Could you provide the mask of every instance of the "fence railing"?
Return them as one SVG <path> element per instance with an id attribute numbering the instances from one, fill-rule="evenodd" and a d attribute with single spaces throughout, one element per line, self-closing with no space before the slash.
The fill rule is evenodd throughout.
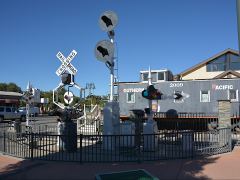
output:
<path id="1" fill-rule="evenodd" d="M 0 132 L 6 131 L 7 132 L 26 133 L 38 133 L 57 134 L 58 130 L 58 128 L 57 123 L 45 124 L 44 123 L 40 124 L 39 123 L 35 125 L 33 124 L 30 126 L 26 126 L 25 124 L 15 125 L 14 123 L 12 124 L 0 124 Z M 94 123 L 88 124 L 78 124 L 77 131 L 78 135 L 79 134 L 91 135 L 102 134 L 103 129 L 101 121 L 97 120 L 96 120 L 92 122 Z"/>
<path id="2" fill-rule="evenodd" d="M 32 126 L 27 126 L 24 124 L 17 124 L 11 123 L 13 124 L 1 124 L 0 127 L 0 132 L 6 132 L 23 133 L 42 133 L 55 134 L 59 131 L 57 129 L 57 125 L 56 123 L 44 124 L 45 123 L 39 124 L 39 123 L 35 125 L 35 124 L 30 125 Z"/>
<path id="3" fill-rule="evenodd" d="M 50 160 L 63 161 L 92 162 L 116 162 L 131 161 L 135 162 L 159 160 L 164 159 L 171 159 L 192 158 L 197 156 L 218 154 L 231 151 L 232 147 L 231 130 L 226 128 L 227 129 L 221 129 L 210 131 L 201 132 L 199 131 L 190 131 L 166 132 L 154 134 L 124 135 L 79 135 L 75 138 L 67 138 L 62 135 L 38 133 L 22 133 L 0 132 L 0 151 L 10 155 L 28 159 Z M 68 152 L 63 149 L 64 145 L 62 140 L 64 138 L 69 140 L 73 139 L 77 139 L 77 149 L 73 152 Z"/>
<path id="4" fill-rule="evenodd" d="M 154 118 L 156 121 L 158 125 L 159 130 L 190 130 L 203 131 L 216 129 L 218 126 L 218 115 L 215 113 L 185 113 L 183 112 L 175 114 L 169 114 L 166 112 L 159 112 L 154 114 Z M 231 126 L 232 132 L 239 133 L 240 133 L 240 116 L 236 114 L 235 114 L 231 116 Z"/>

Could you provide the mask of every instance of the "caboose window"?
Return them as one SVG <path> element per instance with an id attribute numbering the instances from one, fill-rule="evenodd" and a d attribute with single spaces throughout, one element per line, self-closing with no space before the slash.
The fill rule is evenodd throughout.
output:
<path id="1" fill-rule="evenodd" d="M 208 90 L 201 90 L 200 93 L 200 102 L 210 102 L 210 91 Z"/>
<path id="2" fill-rule="evenodd" d="M 234 102 L 238 101 L 238 90 L 230 89 L 228 92 L 228 99 L 232 101 L 232 102 L 236 101 Z"/>
<path id="3" fill-rule="evenodd" d="M 135 103 L 135 93 L 133 92 L 128 92 L 127 95 L 127 103 Z"/>

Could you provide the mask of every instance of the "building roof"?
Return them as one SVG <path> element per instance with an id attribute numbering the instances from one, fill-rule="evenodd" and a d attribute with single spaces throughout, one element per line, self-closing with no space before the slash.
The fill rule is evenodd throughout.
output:
<path id="1" fill-rule="evenodd" d="M 224 78 L 229 75 L 233 75 L 238 78 L 240 78 L 240 73 L 239 73 L 235 71 L 230 70 L 226 71 L 220 74 L 213 78 L 214 79 L 220 79 Z"/>
<path id="2" fill-rule="evenodd" d="M 15 96 L 19 97 L 23 96 L 23 94 L 16 92 L 10 92 L 4 91 L 0 91 L 0 96 Z"/>
<path id="3" fill-rule="evenodd" d="M 151 72 L 165 72 L 170 70 L 167 69 L 162 69 L 158 70 L 151 70 Z M 144 70 L 140 71 L 140 73 L 148 73 L 150 71 L 148 70 Z"/>
<path id="4" fill-rule="evenodd" d="M 115 85 L 120 84 L 138 84 L 143 82 L 137 81 L 134 82 L 122 82 L 114 83 Z"/>
<path id="5" fill-rule="evenodd" d="M 225 50 L 205 60 L 191 67 L 180 73 L 181 76 L 184 76 L 200 68 L 205 65 L 209 62 L 212 61 L 220 56 L 224 55 L 225 54 L 230 52 L 231 53 L 238 55 L 238 51 L 234 50 L 230 48 L 229 48 Z"/>

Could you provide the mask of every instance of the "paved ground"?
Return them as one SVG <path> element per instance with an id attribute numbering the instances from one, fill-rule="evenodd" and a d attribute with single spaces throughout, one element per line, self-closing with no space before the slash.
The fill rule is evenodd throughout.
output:
<path id="1" fill-rule="evenodd" d="M 139 169 L 144 169 L 160 179 L 202 179 L 214 179 L 218 180 L 223 179 L 229 180 L 240 179 L 240 147 L 235 147 L 233 152 L 204 158 L 191 160 L 192 159 L 162 161 L 138 163 L 86 163 L 82 164 L 69 162 L 56 162 L 38 161 L 24 160 L 4 155 L 0 155 L 0 179 L 8 180 L 13 179 L 22 179 L 26 180 L 35 179 L 74 179 L 91 180 L 95 178 L 95 174 L 130 170 Z"/>

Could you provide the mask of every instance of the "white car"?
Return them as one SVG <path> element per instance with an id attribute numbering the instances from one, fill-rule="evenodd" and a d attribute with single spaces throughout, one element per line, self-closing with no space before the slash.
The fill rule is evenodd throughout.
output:
<path id="1" fill-rule="evenodd" d="M 36 116 L 34 117 L 38 116 L 39 112 L 40 114 L 40 110 L 39 107 L 30 107 L 29 110 L 29 114 L 32 116 Z M 26 107 L 20 107 L 18 110 L 19 112 L 26 116 Z"/>
<path id="2" fill-rule="evenodd" d="M 0 122 L 4 120 L 10 120 L 21 119 L 19 120 L 24 121 L 26 120 L 26 116 L 22 114 L 22 113 L 18 111 L 16 107 L 2 106 L 0 106 Z"/>

